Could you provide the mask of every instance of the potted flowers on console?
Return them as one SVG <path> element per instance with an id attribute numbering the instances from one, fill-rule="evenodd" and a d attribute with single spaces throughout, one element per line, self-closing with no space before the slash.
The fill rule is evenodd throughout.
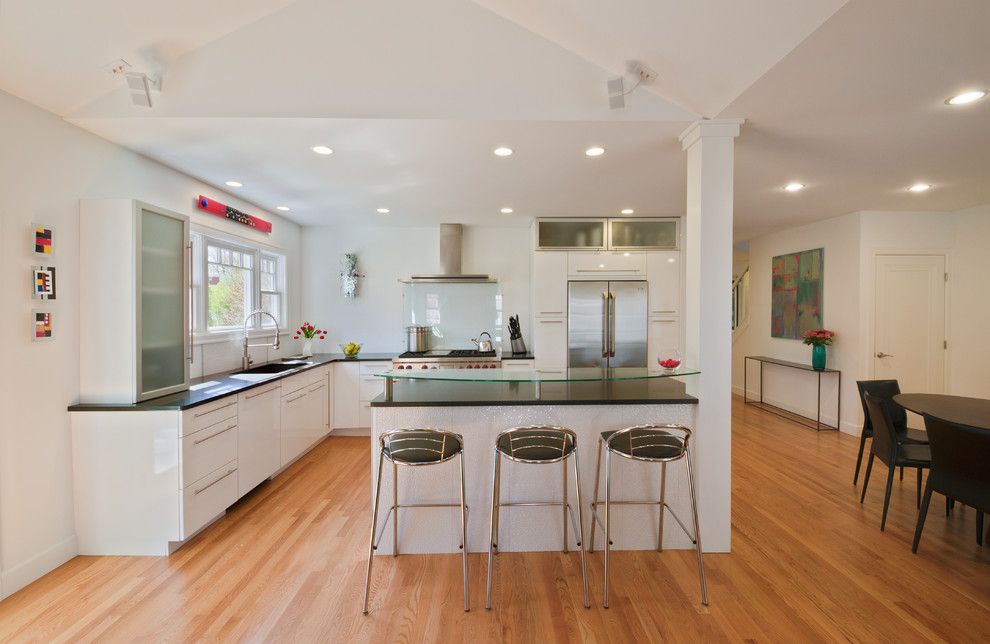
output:
<path id="1" fill-rule="evenodd" d="M 812 346 L 812 367 L 816 370 L 824 370 L 826 365 L 826 346 L 831 345 L 836 333 L 826 329 L 821 328 L 807 331 L 803 335 L 803 343 Z"/>
<path id="2" fill-rule="evenodd" d="M 325 339 L 326 330 L 322 330 L 318 329 L 308 322 L 304 322 L 295 332 L 294 339 L 298 340 L 301 336 L 304 340 L 301 355 L 304 357 L 311 357 L 313 354 L 313 342 L 314 338 Z"/>

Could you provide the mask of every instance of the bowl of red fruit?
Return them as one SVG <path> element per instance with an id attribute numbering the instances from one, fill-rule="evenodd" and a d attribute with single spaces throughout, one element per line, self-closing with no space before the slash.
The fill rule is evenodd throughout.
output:
<path id="1" fill-rule="evenodd" d="M 669 351 L 667 352 L 662 352 L 657 359 L 658 365 L 666 372 L 674 372 L 681 364 L 680 357 L 676 351 Z"/>

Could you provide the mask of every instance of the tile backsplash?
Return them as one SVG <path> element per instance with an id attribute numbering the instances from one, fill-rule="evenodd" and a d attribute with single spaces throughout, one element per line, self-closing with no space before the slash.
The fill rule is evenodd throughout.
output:
<path id="1" fill-rule="evenodd" d="M 194 378 L 239 369 L 242 363 L 243 349 L 242 341 L 239 339 L 226 342 L 214 342 L 194 345 L 193 354 L 193 361 L 190 366 L 190 377 Z M 279 349 L 275 350 L 270 347 L 253 347 L 249 348 L 249 354 L 255 365 L 262 364 L 273 360 L 277 360 L 300 353 L 301 343 L 288 336 L 283 336 Z M 259 344 L 266 341 L 262 338 L 251 340 Z"/>

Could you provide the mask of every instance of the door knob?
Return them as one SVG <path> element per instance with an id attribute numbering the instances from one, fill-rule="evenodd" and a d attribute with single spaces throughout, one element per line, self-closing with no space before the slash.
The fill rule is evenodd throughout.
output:
<path id="1" fill-rule="evenodd" d="M 875 354 L 877 358 L 894 357 L 892 354 L 887 354 L 883 352 L 879 352 Z"/>

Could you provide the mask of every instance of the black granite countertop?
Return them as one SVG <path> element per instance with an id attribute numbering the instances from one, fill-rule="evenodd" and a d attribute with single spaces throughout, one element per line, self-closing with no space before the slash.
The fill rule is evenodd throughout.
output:
<path id="1" fill-rule="evenodd" d="M 233 371 L 192 379 L 188 390 L 137 403 L 78 403 L 68 407 L 69 412 L 100 411 L 146 411 L 183 410 L 208 403 L 220 398 L 274 382 L 286 377 L 328 364 L 338 362 L 391 361 L 396 355 L 392 353 L 361 353 L 356 357 L 348 358 L 338 352 L 337 354 L 316 354 L 311 358 L 305 358 L 308 364 L 258 380 L 244 380 L 232 377 Z"/>
<path id="2" fill-rule="evenodd" d="M 519 354 L 514 354 L 510 352 L 505 352 L 500 355 L 502 360 L 534 360 L 535 356 L 530 352 Z"/>
<path id="3" fill-rule="evenodd" d="M 391 399 L 387 400 L 383 393 L 371 402 L 371 407 L 491 406 L 514 405 L 601 405 L 624 404 L 698 404 L 698 399 L 686 393 L 685 384 L 672 378 L 645 380 L 561 382 L 540 382 L 539 393 L 535 382 L 462 382 L 415 380 L 394 382 Z"/>

